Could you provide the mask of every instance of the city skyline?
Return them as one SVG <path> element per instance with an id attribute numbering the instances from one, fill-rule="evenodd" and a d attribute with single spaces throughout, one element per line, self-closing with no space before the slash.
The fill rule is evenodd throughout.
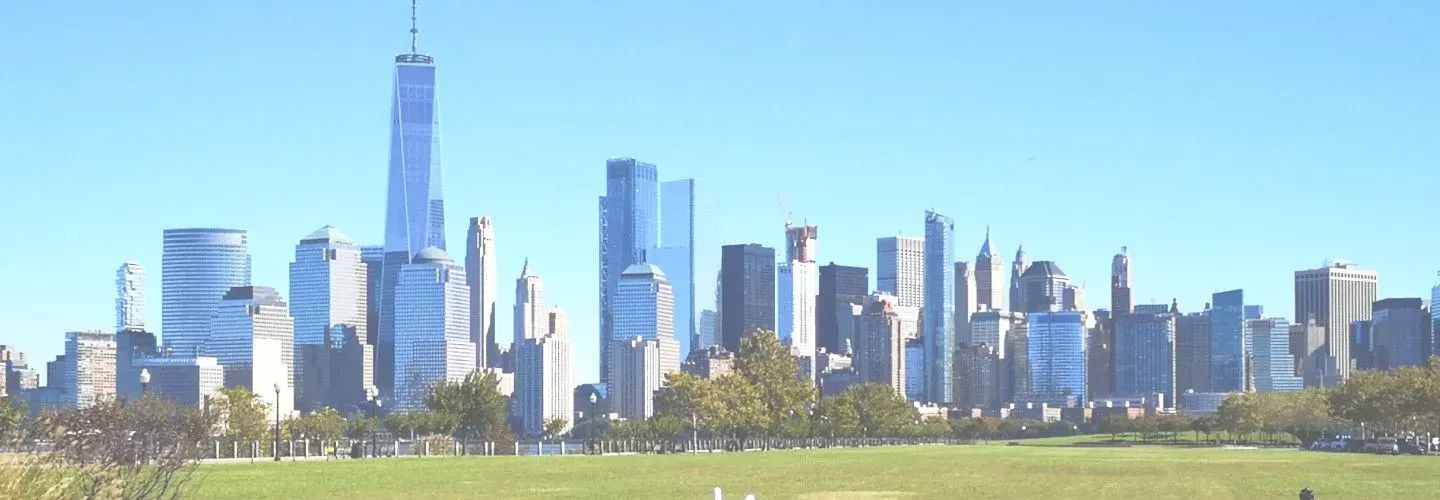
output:
<path id="1" fill-rule="evenodd" d="M 828 227 L 823 262 L 868 267 L 875 259 L 872 240 L 897 234 L 923 237 L 923 229 L 916 221 L 925 207 L 955 216 L 957 259 L 981 242 L 984 226 L 993 225 L 998 255 L 1007 255 L 1023 241 L 1032 260 L 1053 260 L 1089 290 L 1091 305 L 1108 304 L 1106 263 L 1116 245 L 1128 245 L 1136 259 L 1135 303 L 1160 303 L 1176 296 L 1184 312 L 1199 311 L 1211 292 L 1243 287 L 1248 301 L 1285 312 L 1294 298 L 1289 295 L 1294 271 L 1315 268 L 1329 255 L 1345 256 L 1384 277 L 1378 297 L 1427 297 L 1437 263 L 1423 255 L 1434 243 L 1408 228 L 1372 222 L 1356 229 L 1355 241 L 1326 241 L 1324 248 L 1297 234 L 1293 241 L 1236 250 L 1211 242 L 1212 205 L 1207 210 L 1186 206 L 1183 199 L 1147 211 L 1147 204 L 1185 195 L 1189 188 L 1157 197 L 1143 191 L 1161 186 L 1147 183 L 1150 168 L 1167 168 L 1166 185 L 1185 184 L 1215 190 L 1197 199 L 1211 200 L 1230 216 L 1268 209 L 1276 215 L 1306 210 L 1313 223 L 1294 227 L 1318 230 L 1351 218 L 1378 221 L 1389 210 L 1413 208 L 1414 195 L 1436 175 L 1406 166 L 1422 163 L 1423 153 L 1408 149 L 1379 153 L 1395 146 L 1377 135 L 1379 132 L 1351 130 L 1362 145 L 1348 147 L 1320 143 L 1336 130 L 1312 131 L 1295 142 L 1318 150 L 1278 155 L 1259 143 L 1221 133 L 1198 141 L 1181 141 L 1179 133 L 1141 136 L 1159 143 L 1122 148 L 1114 136 L 1101 143 L 1115 151 L 1072 144 L 1082 138 L 1058 138 L 1077 124 L 1052 125 L 1054 115 L 1035 108 L 1013 121 L 1055 127 L 1028 138 L 1020 133 L 1004 137 L 1006 147 L 962 153 L 945 144 L 944 138 L 903 127 L 911 136 L 879 130 L 887 122 L 856 128 L 865 116 L 886 116 L 885 110 L 857 110 L 853 116 L 839 116 L 838 125 L 817 129 L 838 139 L 831 143 L 813 138 L 792 145 L 744 135 L 723 125 L 698 127 L 696 137 L 660 130 L 676 123 L 672 117 L 643 128 L 599 127 L 599 137 L 586 137 L 594 107 L 570 112 L 541 107 L 554 122 L 581 121 L 543 143 L 576 147 L 563 154 L 531 154 L 534 138 L 505 146 L 500 138 L 476 132 L 510 126 L 531 133 L 544 125 L 523 119 L 519 109 L 500 105 L 499 93 L 476 89 L 477 74 L 491 74 L 517 61 L 486 52 L 500 60 L 477 59 L 454 24 L 467 16 L 447 16 L 448 5 L 422 8 L 422 28 L 435 39 L 425 39 L 426 51 L 445 64 L 446 137 L 466 138 L 447 142 L 441 152 L 446 171 L 448 216 L 444 222 L 448 241 L 464 241 L 465 221 L 469 216 L 493 216 L 501 229 L 496 243 L 506 249 L 500 253 L 499 276 L 515 276 L 521 258 L 532 256 L 552 277 L 547 292 L 555 303 L 567 304 L 575 340 L 577 382 L 599 380 L 595 365 L 594 195 L 604 160 L 622 155 L 648 160 L 666 172 L 665 178 L 708 178 L 716 182 L 714 191 L 725 203 L 715 240 L 726 245 L 755 242 L 774 248 L 783 243 L 774 228 L 778 212 L 772 198 L 779 193 L 813 222 Z M 332 62 L 315 86 L 334 92 L 315 94 L 302 89 L 315 113 L 335 115 L 308 122 L 302 130 L 285 130 L 310 137 L 301 145 L 268 135 L 267 127 L 238 107 L 253 106 L 264 110 L 273 105 L 261 101 L 291 104 L 281 89 L 226 87 L 228 99 L 203 102 L 182 90 L 173 105 L 150 115 L 171 136 L 148 136 L 122 132 L 137 150 L 124 153 L 109 151 L 122 144 L 86 131 L 90 120 L 113 125 L 132 118 L 122 117 L 129 105 L 82 100 L 66 134 L 95 141 L 95 149 L 120 158 L 88 160 L 88 152 L 60 152 L 56 158 L 33 156 L 29 148 L 6 148 L 18 152 L 17 164 L 51 165 L 52 168 L 23 173 L 5 199 L 38 202 L 45 195 L 77 200 L 76 205 L 33 221 L 6 221 L 5 232 L 22 240 L 49 241 L 62 257 L 76 262 L 58 274 L 44 275 L 56 281 L 19 293 L 0 294 L 4 317 L 20 319 L 6 343 L 16 343 L 38 359 L 47 359 L 62 349 L 63 332 L 112 326 L 114 269 L 121 261 L 136 261 L 150 270 L 144 282 L 150 300 L 149 329 L 165 333 L 170 326 L 160 322 L 160 234 L 165 228 L 226 227 L 246 230 L 253 261 L 251 282 L 281 287 L 295 240 L 317 227 L 333 223 L 367 246 L 382 243 L 386 108 L 379 100 L 390 83 L 384 74 L 388 58 L 406 50 L 401 7 L 348 18 L 359 26 L 322 26 L 339 40 L 347 29 L 396 35 L 343 47 L 330 47 L 324 34 L 291 42 L 318 53 L 335 53 L 342 62 Z M 1252 187 L 1222 188 L 1204 178 L 1217 172 L 1182 171 L 1186 161 L 1158 161 L 1164 146 L 1185 145 L 1184 152 L 1216 164 L 1237 158 L 1253 163 L 1215 167 L 1220 173 L 1261 169 L 1258 181 L 1284 182 L 1297 188 L 1323 185 L 1325 168 L 1349 171 L 1355 165 L 1370 165 L 1369 175 L 1349 183 L 1359 193 L 1381 183 L 1397 195 L 1370 199 L 1373 203 L 1335 208 L 1299 199 L 1286 206 L 1227 201 L 1245 193 L 1260 193 L 1261 182 Z M 1057 215 L 1042 225 L 1029 218 L 1039 212 L 1013 211 L 1007 214 L 977 216 L 944 192 L 917 185 L 912 179 L 941 175 L 941 179 L 961 179 L 979 172 L 997 172 L 995 166 L 1030 171 L 1046 180 L 1026 188 L 1038 191 L 1035 210 L 1050 211 L 1080 199 L 1077 214 Z M 181 59 L 188 50 L 217 50 L 232 57 L 222 75 L 259 71 L 262 62 L 251 58 L 267 47 L 216 49 L 223 36 L 201 37 L 194 48 L 179 48 Z M 886 206 L 853 207 L 828 201 L 836 190 L 854 197 L 897 183 L 914 189 L 914 193 Z M 891 170 L 896 181 L 860 177 L 857 160 L 830 162 L 831 156 L 859 152 L 858 159 L 878 162 L 889 149 L 918 148 L 921 152 L 883 159 L 905 165 Z M 0 135 L 24 143 L 58 144 L 63 142 L 51 132 L 62 128 L 42 119 L 38 132 L 0 124 Z M 1119 203 L 1084 187 L 1100 180 L 1127 174 L 1136 180 L 1131 199 Z M 522 102 L 560 95 L 579 102 L 630 103 L 628 94 L 610 95 L 608 86 L 590 96 L 548 92 L 557 88 L 552 84 L 523 95 Z M 55 230 L 83 220 L 97 228 L 99 237 L 115 243 L 97 250 Z M 218 129 L 216 138 L 188 129 L 189 122 L 216 111 L 235 113 L 238 118 Z M 770 179 L 774 187 L 749 189 L 754 167 L 795 162 L 803 167 Z M 101 208 L 83 198 L 105 199 L 90 195 L 91 185 L 131 190 L 135 201 Z M 82 83 L 67 82 L 60 90 L 39 89 L 47 79 L 22 78 L 0 83 L 0 89 L 21 93 L 72 91 Z M 1115 210 L 1136 211 L 1137 221 L 1116 228 L 1097 228 L 1079 214 L 1094 216 Z M 282 178 L 288 185 L 257 191 L 230 187 L 229 178 Z M 82 48 L 61 40 L 46 59 L 63 67 L 93 58 L 67 56 Z M 1276 171 L 1300 176 L 1300 167 L 1314 165 L 1321 167 L 1314 177 L 1290 179 L 1265 170 L 1264 159 L 1289 160 L 1290 170 L 1274 167 Z M 761 152 L 714 154 L 725 146 L 707 130 L 731 134 L 729 141 L 763 146 Z M 152 42 L 162 36 L 133 33 L 119 37 L 115 48 L 84 47 L 84 51 L 107 51 Z M 839 29 L 856 21 L 854 8 L 817 21 L 816 30 Z M 825 180 L 827 189 L 797 189 L 795 179 L 852 176 L 856 181 Z M 984 121 L 984 108 L 979 115 L 950 110 L 924 120 Z M 27 266 L 7 266 L 7 274 L 29 283 L 43 279 Z M 232 14 L 231 7 L 194 6 L 167 15 L 199 15 L 202 22 L 206 8 Z M 361 124 L 309 135 L 310 127 L 327 128 L 329 120 L 354 120 Z M 157 166 L 138 165 L 155 156 L 153 147 L 177 148 Z M 290 26 L 293 20 L 281 20 L 274 28 L 240 23 L 258 32 L 238 38 L 247 41 L 269 30 Z M 680 122 L 721 112 L 707 106 L 681 113 Z M 1229 144 L 1228 154 L 1208 154 L 1195 148 L 1210 142 Z M 22 53 L 35 28 L 17 26 L 23 62 L 33 55 Z M 773 102 L 796 90 L 777 87 L 773 96 L 763 92 L 753 102 Z M 964 143 L 984 144 L 986 137 L 975 125 L 957 126 L 972 133 Z M 286 159 L 278 167 L 257 166 L 253 154 Z M 868 104 L 901 103 L 890 108 L 898 113 L 919 113 L 912 106 L 886 98 Z M 81 164 L 90 163 L 120 170 L 129 167 L 128 180 Z M 988 99 L 993 88 L 972 89 L 961 102 Z M 780 120 L 777 126 L 801 129 L 815 125 L 808 120 Z M 318 178 L 344 174 L 342 189 L 331 188 Z M 820 50 L 802 33 L 790 32 L 804 50 Z M 858 144 L 846 144 L 841 133 L 869 132 Z M 504 11 L 508 6 L 486 6 L 531 22 L 536 14 Z M 4 248 L 5 262 L 22 262 L 18 248 Z M 90 27 L 83 15 L 103 15 L 104 8 L 82 15 L 70 30 Z M 36 6 L 40 28 L 56 14 Z M 204 87 L 205 73 L 195 66 L 181 66 L 187 74 L 199 71 L 197 85 Z M 1425 129 L 1388 126 L 1405 133 L 1424 137 Z M 1403 173 L 1416 178 L 1396 185 L 1386 180 Z M 672 105 L 695 104 L 672 95 L 661 96 Z M 1110 96 L 1102 91 L 1084 105 L 1098 105 Z M 1324 127 L 1341 127 L 1339 118 L 1319 120 Z M 123 74 L 113 84 L 121 88 L 134 84 Z M 503 293 L 496 308 L 504 312 L 511 305 Z M 280 175 L 313 164 L 315 172 Z M 876 51 L 857 56 L 874 66 Z M 43 115 L 20 103 L 19 114 Z M 268 71 L 294 71 L 287 61 Z M 87 183 L 57 182 L 67 177 L 87 178 Z M 1169 228 L 1145 223 L 1162 216 Z M 719 247 L 695 249 L 718 257 Z M 1156 76 L 1141 74 L 1140 82 L 1156 83 Z M 508 84 L 528 83 L 523 72 Z M 334 85 L 329 77 L 359 82 Z M 359 112 L 331 113 L 335 108 L 354 108 Z M 1123 128 L 1120 121 L 1104 121 L 1112 129 Z M 915 70 L 917 61 L 900 61 L 904 67 Z M 933 35 L 933 26 L 921 26 L 921 34 Z M 479 16 L 487 24 L 499 22 L 494 16 Z M 234 151 L 235 146 L 253 148 L 257 153 Z M 958 163 L 962 167 L 952 174 L 947 162 Z M 68 188 L 59 196 L 50 184 Z M 474 112 L 496 106 L 500 113 Z M 141 15 L 162 15 L 141 7 Z M 1191 158 L 1191 168 L 1207 163 Z M 493 137 L 483 143 L 471 140 L 475 137 Z M 644 52 L 642 56 L 657 57 L 664 53 Z M 647 116 L 667 117 L 650 109 Z M 277 290 L 286 300 L 292 291 Z M 508 192 L 528 192 L 529 199 Z M 848 89 L 829 89 L 828 96 Z M 274 13 L 241 13 L 243 17 Z M 167 180 L 171 168 L 180 174 Z M 1267 115 L 1274 121 L 1286 113 Z M 198 22 L 200 28 L 221 28 Z M 804 107 L 821 101 L 800 101 Z"/>

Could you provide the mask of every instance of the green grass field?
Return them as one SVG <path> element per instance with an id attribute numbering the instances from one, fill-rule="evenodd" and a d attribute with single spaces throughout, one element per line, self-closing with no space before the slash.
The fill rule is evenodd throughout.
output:
<path id="1" fill-rule="evenodd" d="M 409 497 L 562 498 L 708 498 L 714 485 L 724 488 L 727 498 L 741 499 L 747 491 L 761 498 L 1086 498 L 1296 498 L 1301 487 L 1311 487 L 1320 498 L 1405 498 L 1440 496 L 1440 457 L 1384 456 L 1293 451 L 1143 446 L 1128 448 L 1088 448 L 1064 446 L 1065 440 L 1036 440 L 1019 447 L 998 445 L 895 447 L 673 456 L 408 458 L 358 461 L 203 465 L 195 496 L 203 498 L 405 498 Z"/>

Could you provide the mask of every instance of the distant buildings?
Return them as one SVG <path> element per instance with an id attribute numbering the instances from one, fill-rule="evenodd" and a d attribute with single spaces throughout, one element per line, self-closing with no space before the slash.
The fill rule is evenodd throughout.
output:
<path id="1" fill-rule="evenodd" d="M 541 338 L 548 333 L 549 309 L 545 307 L 544 296 L 544 286 L 542 280 L 530 271 L 527 260 L 522 269 L 521 276 L 516 280 L 515 291 L 513 323 L 513 342 L 517 344 L 527 339 Z"/>
<path id="2" fill-rule="evenodd" d="M 953 402 L 953 383 L 954 353 L 956 345 L 954 324 L 954 268 L 953 220 L 934 211 L 927 211 L 925 219 L 924 294 L 923 325 L 926 350 L 926 400 L 933 403 Z"/>
<path id="3" fill-rule="evenodd" d="M 140 264 L 133 262 L 125 262 L 117 269 L 116 284 L 117 291 L 116 300 L 116 332 L 128 329 L 145 329 L 145 299 L 144 286 L 145 270 Z"/>
<path id="4" fill-rule="evenodd" d="M 734 373 L 735 354 L 717 345 L 712 345 L 706 348 L 692 351 L 682 365 L 682 371 L 703 379 L 712 379 Z"/>
<path id="5" fill-rule="evenodd" d="M 600 291 L 599 353 L 601 373 L 608 373 L 609 349 L 613 339 L 620 338 L 613 330 L 613 303 L 618 290 L 621 274 L 632 265 L 645 261 L 645 252 L 659 244 L 659 220 L 658 207 L 659 199 L 658 172 L 655 165 L 628 158 L 613 158 L 606 161 L 606 194 L 599 198 L 599 237 L 600 241 L 599 270 Z M 773 295 L 773 261 L 772 257 L 772 291 Z"/>
<path id="6" fill-rule="evenodd" d="M 1290 322 L 1284 318 L 1262 318 L 1245 320 L 1246 340 L 1246 348 L 1250 358 L 1250 365 L 1253 372 L 1254 389 L 1261 392 L 1278 391 L 1298 391 L 1304 388 L 1304 380 L 1295 374 L 1295 359 L 1290 353 Z"/>
<path id="7" fill-rule="evenodd" d="M 1374 364 L 1376 369 L 1389 370 L 1407 366 L 1425 366 L 1433 343 L 1432 337 L 1430 312 L 1426 310 L 1421 298 L 1388 298 L 1374 302 L 1372 310 Z"/>
<path id="8" fill-rule="evenodd" d="M 146 394 L 164 398 L 189 407 L 203 409 L 208 400 L 216 395 L 224 385 L 224 371 L 215 357 L 197 356 L 172 357 L 158 356 L 133 360 L 133 370 L 138 374 L 142 369 L 150 374 L 150 383 L 144 390 Z M 257 395 L 264 396 L 265 391 L 274 394 L 272 389 L 256 390 Z"/>
<path id="9" fill-rule="evenodd" d="M 971 305 L 977 310 L 982 307 L 994 310 L 1005 309 L 1005 298 L 1006 291 L 1003 279 L 1003 262 L 991 249 L 990 233 L 987 226 L 985 239 L 975 261 L 974 274 L 975 294 Z"/>
<path id="10" fill-rule="evenodd" d="M 469 292 L 463 268 L 455 264 L 446 251 L 431 246 L 416 254 L 413 260 L 399 271 L 395 291 L 395 386 L 394 409 L 404 411 L 424 408 L 424 397 L 429 388 L 437 384 L 461 381 L 474 370 L 475 344 L 470 341 L 469 314 Z"/>
<path id="11" fill-rule="evenodd" d="M 925 392 L 926 374 L 926 347 L 924 342 L 917 338 L 910 338 L 905 341 L 904 362 L 905 398 L 911 401 L 924 401 L 926 396 Z M 830 390 L 834 387 L 827 386 L 826 390 Z M 858 382 L 858 375 L 855 381 Z"/>
<path id="12" fill-rule="evenodd" d="M 1211 328 L 1210 339 L 1210 391 L 1215 392 L 1240 392 L 1246 390 L 1244 323 L 1245 322 L 1243 290 L 1232 290 L 1213 294 L 1209 319 Z"/>
<path id="13" fill-rule="evenodd" d="M 802 359 L 807 366 L 802 366 L 800 371 L 807 374 L 813 379 L 815 374 L 814 359 L 816 351 L 816 298 L 819 292 L 819 271 L 816 262 L 818 228 L 814 226 L 795 226 L 786 224 L 786 259 L 778 269 L 778 293 L 777 318 L 779 339 L 790 347 L 792 355 Z"/>
<path id="14" fill-rule="evenodd" d="M 1027 315 L 1029 383 L 1028 391 L 1031 395 L 1048 399 L 1067 397 L 1084 399 L 1086 384 L 1084 328 L 1081 312 L 1037 312 Z M 1031 293 L 1027 297 L 1027 304 L 1033 308 L 1038 307 L 1033 299 L 1044 301 L 1046 294 Z M 1032 268 L 1041 265 L 1038 261 Z"/>
<path id="15" fill-rule="evenodd" d="M 817 347 L 832 352 L 844 352 L 856 342 L 856 332 L 855 311 L 856 307 L 862 305 L 868 293 L 868 268 L 845 266 L 831 263 L 819 268 L 819 292 L 816 299 L 816 331 Z"/>
<path id="16" fill-rule="evenodd" d="M 142 329 L 126 329 L 118 332 L 114 335 L 115 345 L 115 396 L 122 400 L 133 400 L 139 398 L 142 394 L 142 385 L 139 378 L 142 369 L 135 366 L 135 360 L 157 356 L 159 352 L 155 335 Z"/>
<path id="17" fill-rule="evenodd" d="M 1019 312 L 1029 311 L 1028 306 L 1025 302 L 1025 292 L 1022 287 L 1021 279 L 1023 275 L 1029 268 L 1030 264 L 1022 245 L 1017 248 L 1016 254 L 1011 266 L 1009 298 L 1010 309 Z"/>
<path id="18" fill-rule="evenodd" d="M 977 293 L 974 270 L 970 263 L 961 261 L 954 264 L 954 317 L 957 346 L 969 345 L 971 341 L 971 315 L 978 310 L 976 305 Z"/>
<path id="19" fill-rule="evenodd" d="M 1175 346 L 1177 327 L 1175 315 L 1167 312 L 1126 314 L 1115 318 L 1115 393 L 1122 396 L 1144 396 L 1158 393 L 1164 394 L 1165 400 L 1173 402 L 1175 397 Z"/>
<path id="20" fill-rule="evenodd" d="M 205 356 L 214 357 L 223 368 L 223 379 L 225 387 L 243 387 L 253 392 L 266 404 L 284 414 L 292 413 L 295 404 L 294 357 L 294 323 L 287 305 L 273 288 L 258 286 L 239 286 L 231 289 L 224 296 L 215 315 L 205 347 Z"/>
<path id="21" fill-rule="evenodd" d="M 674 331 L 679 350 L 684 355 L 696 348 L 697 326 L 697 296 L 696 292 L 697 246 L 696 236 L 697 214 L 696 182 L 693 178 L 659 183 L 659 233 L 657 246 L 646 251 L 645 260 L 659 267 L 665 274 L 671 286 L 674 297 Z"/>
<path id="22" fill-rule="evenodd" d="M 1177 316 L 1176 344 L 1175 342 L 1176 371 L 1175 377 L 1177 391 L 1182 393 L 1187 390 L 1193 390 L 1199 393 L 1209 392 L 1211 385 L 1211 332 L 1210 313 L 1208 307 L 1205 311 Z"/>
<path id="23" fill-rule="evenodd" d="M 675 337 L 674 320 L 673 290 L 662 270 L 651 264 L 640 263 L 633 265 L 622 273 L 613 307 L 613 327 L 617 337 L 612 342 L 626 342 L 630 339 L 639 338 L 657 342 L 659 375 L 663 378 L 667 374 L 679 370 L 681 359 L 678 343 Z M 618 390 L 620 382 L 611 380 L 608 384 L 612 390 Z"/>
<path id="24" fill-rule="evenodd" d="M 906 341 L 902 333 L 899 316 L 895 309 L 898 301 L 894 296 L 885 294 L 867 296 L 859 321 L 860 325 L 853 364 L 860 383 L 873 383 L 891 387 L 898 396 L 906 396 L 906 379 L 907 361 L 916 363 L 920 360 L 906 360 Z"/>
<path id="25" fill-rule="evenodd" d="M 96 403 L 114 399 L 116 387 L 116 346 L 113 334 L 102 332 L 67 332 L 65 338 L 65 354 L 61 363 L 64 374 L 62 383 L 57 384 L 52 381 L 49 385 L 59 388 L 63 394 L 65 405 L 70 408 L 84 408 Z"/>
<path id="26" fill-rule="evenodd" d="M 722 248 L 720 290 L 721 344 L 727 351 L 738 352 L 741 338 L 758 330 L 775 331 L 775 254 L 773 249 L 756 244 L 728 245 Z"/>
<path id="27" fill-rule="evenodd" d="M 295 249 L 294 261 L 290 265 L 290 312 L 294 320 L 294 347 L 299 357 L 295 364 L 296 406 L 304 412 L 339 403 L 328 398 L 333 385 L 355 384 L 354 390 L 363 391 L 373 383 L 373 373 L 362 373 L 350 378 L 336 377 L 333 352 L 357 336 L 362 344 L 367 337 L 368 297 L 366 266 L 361 259 L 361 250 L 352 239 L 331 226 L 324 226 L 301 240 Z M 368 362 L 360 362 L 363 367 L 374 367 Z M 364 399 L 345 401 L 352 404 Z M 356 346 L 362 351 L 367 346 Z"/>
<path id="28" fill-rule="evenodd" d="M 898 300 L 900 306 L 919 308 L 924 306 L 925 282 L 925 242 L 923 238 L 897 236 L 877 239 L 877 264 L 876 268 L 877 284 L 877 291 L 894 295 Z"/>
<path id="29" fill-rule="evenodd" d="M 249 285 L 251 275 L 251 261 L 247 248 L 245 230 L 192 228 L 164 230 L 162 262 L 162 320 L 164 345 L 177 353 L 192 354 L 202 349 L 209 334 L 208 328 L 222 298 L 231 288 Z"/>
<path id="30" fill-rule="evenodd" d="M 1038 261 L 1028 267 L 1019 280 L 1020 284 L 1020 290 L 1025 308 L 1022 312 L 1030 313 L 1041 312 L 1056 312 L 1065 310 L 1065 292 L 1070 286 L 1070 280 L 1060 268 L 1051 261 Z"/>
<path id="31" fill-rule="evenodd" d="M 654 392 L 660 389 L 663 383 L 660 364 L 661 355 L 659 342 L 641 337 L 636 337 L 626 341 L 618 341 L 612 344 L 607 387 L 610 395 L 610 409 L 620 417 L 630 419 L 644 419 L 653 414 L 654 408 L 653 400 Z"/>
<path id="32" fill-rule="evenodd" d="M 547 421 L 564 418 L 568 424 L 561 429 L 568 431 L 573 425 L 573 392 L 572 357 L 562 312 L 556 310 L 549 313 L 548 331 L 544 336 L 522 339 L 515 343 L 517 366 L 514 382 L 514 396 L 524 434 L 534 436 L 541 434 Z"/>
<path id="33" fill-rule="evenodd" d="M 1133 305 L 1131 294 L 1130 261 L 1127 248 L 1122 247 L 1121 252 L 1115 255 L 1112 261 L 1111 286 L 1111 313 L 1113 317 L 1118 318 L 1131 313 Z"/>
<path id="34" fill-rule="evenodd" d="M 1343 380 L 1349 377 L 1351 358 L 1347 336 L 1351 322 L 1372 319 L 1372 305 L 1377 299 L 1378 278 L 1376 273 L 1347 263 L 1335 263 L 1322 268 L 1295 272 L 1295 318 L 1297 322 L 1304 322 L 1311 318 L 1327 330 L 1326 355 L 1332 360 L 1326 364 L 1334 366 L 1332 377 Z"/>
<path id="35" fill-rule="evenodd" d="M 994 408 L 1000 405 L 1001 393 L 1000 388 L 1001 360 L 994 346 L 982 343 L 962 346 L 957 349 L 955 375 L 956 402 L 962 408 Z"/>
<path id="36" fill-rule="evenodd" d="M 476 368 L 491 368 L 497 365 L 499 353 L 496 335 L 499 268 L 497 259 L 494 224 L 490 217 L 472 217 L 468 227 L 465 265 L 467 284 L 470 288 L 470 319 L 471 341 L 476 344 Z"/>

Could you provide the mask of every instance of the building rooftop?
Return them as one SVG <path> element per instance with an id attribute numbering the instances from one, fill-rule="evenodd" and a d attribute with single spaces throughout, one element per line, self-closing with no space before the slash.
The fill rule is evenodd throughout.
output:
<path id="1" fill-rule="evenodd" d="M 1066 277 L 1065 273 L 1056 265 L 1050 261 L 1037 261 L 1030 265 L 1021 277 Z"/>
<path id="2" fill-rule="evenodd" d="M 305 243 L 328 242 L 354 245 L 355 241 L 347 235 L 330 225 L 325 225 L 310 234 L 301 240 L 301 243 Z"/>
<path id="3" fill-rule="evenodd" d="M 622 272 L 622 275 L 651 275 L 664 278 L 665 274 L 657 265 L 642 262 L 631 265 Z"/>
<path id="4" fill-rule="evenodd" d="M 431 246 L 423 249 L 416 253 L 411 263 L 440 263 L 453 264 L 454 261 L 451 258 L 445 251 L 437 247 Z"/>

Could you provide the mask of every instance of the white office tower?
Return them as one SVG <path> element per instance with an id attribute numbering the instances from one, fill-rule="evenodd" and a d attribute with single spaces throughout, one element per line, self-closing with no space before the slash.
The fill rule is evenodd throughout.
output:
<path id="1" fill-rule="evenodd" d="M 542 337 L 525 339 L 516 344 L 516 360 L 517 368 L 514 381 L 514 395 L 524 434 L 528 436 L 536 436 L 542 433 L 545 422 L 555 419 L 567 420 L 566 431 L 573 426 L 573 385 L 572 359 L 564 312 L 558 308 L 553 308 L 548 315 L 549 332 Z"/>
<path id="2" fill-rule="evenodd" d="M 613 342 L 610 351 L 608 385 L 610 409 L 620 417 L 628 419 L 644 419 L 652 415 L 654 410 L 653 401 L 654 393 L 661 388 L 664 380 L 660 367 L 661 361 L 660 347 L 658 342 L 640 337 L 635 337 L 629 340 Z"/>
<path id="3" fill-rule="evenodd" d="M 62 389 L 65 406 L 71 408 L 84 408 L 99 402 L 114 399 L 116 386 L 116 342 L 113 334 L 95 331 L 89 332 L 66 332 L 65 353 L 63 360 L 64 379 Z M 50 381 L 50 385 L 57 385 L 55 381 Z"/>
<path id="4" fill-rule="evenodd" d="M 206 355 L 214 358 L 223 368 L 225 387 L 245 387 L 254 393 L 271 409 L 278 408 L 282 414 L 290 414 L 294 407 L 294 323 L 287 305 L 273 288 L 261 286 L 238 286 L 230 289 L 221 300 L 210 327 L 209 341 L 204 345 Z M 280 388 L 278 400 L 275 389 Z"/>
<path id="5" fill-rule="evenodd" d="M 896 296 L 899 306 L 915 308 L 915 312 L 924 306 L 924 271 L 925 239 L 917 237 L 898 236 L 877 239 L 877 291 Z"/>
<path id="6" fill-rule="evenodd" d="M 514 342 L 518 343 L 526 339 L 543 337 L 548 332 L 548 311 L 544 303 L 544 286 L 542 280 L 530 271 L 527 259 L 522 269 L 521 275 L 516 281 L 514 308 Z"/>
<path id="7" fill-rule="evenodd" d="M 144 286 L 145 270 L 140 264 L 133 262 L 125 262 L 117 269 L 116 284 L 117 291 L 116 300 L 116 333 L 129 329 L 138 330 L 145 330 L 145 301 Z"/>
<path id="8" fill-rule="evenodd" d="M 470 289 L 471 340 L 477 344 L 476 368 L 488 368 L 497 365 L 499 352 L 496 335 L 498 287 L 498 268 L 493 220 L 489 217 L 472 217 L 470 223 L 467 240 L 466 269 L 467 283 Z"/>
<path id="9" fill-rule="evenodd" d="M 672 290 L 663 271 L 653 265 L 641 263 L 630 266 L 621 275 L 618 292 L 614 306 L 614 329 L 617 341 L 626 342 L 637 337 L 657 342 L 659 351 L 659 362 L 660 376 L 679 370 L 681 359 L 674 330 Z"/>
<path id="10" fill-rule="evenodd" d="M 445 251 L 435 247 L 427 247 L 415 255 L 411 263 L 403 265 L 399 273 L 395 296 L 395 400 L 393 408 L 402 411 L 423 409 L 425 397 L 430 387 L 438 384 L 461 381 L 474 370 L 476 345 L 470 341 L 469 291 L 463 268 L 456 265 Z"/>
<path id="11" fill-rule="evenodd" d="M 1302 325 L 1312 319 L 1326 330 L 1325 352 L 1329 362 L 1321 366 L 1327 367 L 1327 377 L 1343 381 L 1350 376 L 1354 356 L 1351 352 L 1350 330 L 1352 323 L 1372 319 L 1373 305 L 1377 299 L 1378 275 L 1375 271 L 1363 269 L 1348 263 L 1335 262 L 1319 269 L 1295 271 L 1295 321 Z"/>
<path id="12" fill-rule="evenodd" d="M 294 366 L 298 407 L 305 411 L 320 408 L 332 383 L 329 359 L 331 348 L 338 350 L 350 334 L 362 339 L 367 337 L 368 294 L 366 265 L 361 261 L 361 248 L 349 237 L 328 224 L 303 238 L 295 248 L 294 260 L 289 267 L 290 312 L 294 320 L 294 345 L 300 359 Z"/>
<path id="13" fill-rule="evenodd" d="M 817 226 L 794 226 L 786 223 L 786 260 L 777 269 L 778 303 L 777 314 L 779 339 L 790 347 L 791 355 L 800 358 L 802 365 L 800 371 L 813 380 L 815 376 L 816 328 L 816 302 L 819 289 L 819 273 L 816 261 L 816 244 L 818 233 Z"/>

